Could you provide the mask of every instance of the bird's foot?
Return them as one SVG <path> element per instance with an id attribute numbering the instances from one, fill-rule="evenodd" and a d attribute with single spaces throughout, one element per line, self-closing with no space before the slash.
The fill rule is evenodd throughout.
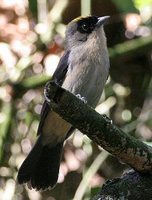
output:
<path id="1" fill-rule="evenodd" d="M 44 97 L 48 104 L 50 104 L 51 100 L 50 99 L 50 93 L 52 93 L 52 83 L 56 83 L 55 82 L 54 80 L 50 80 L 52 81 L 48 81 L 45 86 L 44 89 Z"/>
<path id="2" fill-rule="evenodd" d="M 107 129 L 111 130 L 112 128 L 113 123 L 112 119 L 111 119 L 104 114 L 103 116 L 102 114 L 103 117 L 106 121 L 106 125 Z"/>
<path id="3" fill-rule="evenodd" d="M 87 99 L 84 97 L 83 97 L 79 94 L 77 94 L 76 97 L 82 101 L 82 102 L 86 104 L 87 103 Z"/>

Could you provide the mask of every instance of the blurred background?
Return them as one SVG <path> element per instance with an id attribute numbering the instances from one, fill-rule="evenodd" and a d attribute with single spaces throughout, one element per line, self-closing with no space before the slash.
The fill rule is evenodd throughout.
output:
<path id="1" fill-rule="evenodd" d="M 80 0 L 0 0 L 0 196 L 1 200 L 68 200 L 72 199 L 77 200 L 87 200 L 98 192 L 106 180 L 120 176 L 128 167 L 96 145 L 80 132 L 76 131 L 66 143 L 61 164 L 58 185 L 51 191 L 47 191 L 42 193 L 36 192 L 16 183 L 16 176 L 19 167 L 31 149 L 36 139 L 36 134 L 39 121 L 39 116 L 43 101 L 43 89 L 45 84 L 51 77 L 64 50 L 64 34 L 67 23 L 78 16 L 92 14 L 99 16 L 110 15 L 111 17 L 105 28 L 109 50 L 110 59 L 111 65 L 109 78 L 97 109 L 102 114 L 107 114 L 113 121 L 117 125 L 127 133 L 128 133 L 152 146 L 152 0 Z"/>

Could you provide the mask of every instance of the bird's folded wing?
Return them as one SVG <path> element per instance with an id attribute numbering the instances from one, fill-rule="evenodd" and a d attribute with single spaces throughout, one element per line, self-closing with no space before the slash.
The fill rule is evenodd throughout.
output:
<path id="1" fill-rule="evenodd" d="M 61 58 L 58 65 L 56 70 L 55 71 L 51 80 L 54 80 L 57 84 L 62 85 L 63 82 L 66 76 L 66 75 L 68 68 L 68 59 L 70 51 L 66 51 Z M 39 123 L 37 135 L 40 135 L 42 132 L 42 128 L 44 124 L 44 122 L 50 110 L 50 106 L 48 104 L 46 100 L 45 100 L 42 107 L 40 118 L 40 123 Z"/>

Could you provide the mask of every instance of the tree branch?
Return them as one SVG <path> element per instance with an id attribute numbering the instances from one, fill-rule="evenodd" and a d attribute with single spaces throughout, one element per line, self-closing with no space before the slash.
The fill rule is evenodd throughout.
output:
<path id="1" fill-rule="evenodd" d="M 142 174 L 132 170 L 123 175 L 121 178 L 116 178 L 112 180 L 106 182 L 106 183 L 102 188 L 98 195 L 97 195 L 90 200 L 118 200 L 122 199 L 133 200 L 148 200 L 152 199 L 152 174 Z"/>
<path id="2" fill-rule="evenodd" d="M 136 56 L 141 54 L 142 55 L 146 54 L 144 52 L 148 53 L 147 52 L 152 50 L 152 39 L 151 35 L 147 37 L 142 37 L 128 41 L 126 41 L 122 43 L 116 45 L 112 48 L 107 49 L 109 50 L 110 62 L 111 60 L 111 62 L 118 59 L 119 58 L 126 56 L 134 56 L 136 53 Z"/>
<path id="3" fill-rule="evenodd" d="M 64 119 L 69 122 L 75 127 L 85 134 L 92 140 L 109 152 L 125 163 L 129 165 L 136 170 L 140 172 L 148 172 L 152 171 L 152 150 L 149 146 L 125 133 L 120 129 L 113 124 L 112 124 L 110 119 L 105 116 L 102 116 L 93 109 L 74 96 L 74 95 L 62 88 L 53 82 L 49 81 L 46 86 L 46 93 L 51 102 L 50 105 L 52 109 L 56 112 Z"/>

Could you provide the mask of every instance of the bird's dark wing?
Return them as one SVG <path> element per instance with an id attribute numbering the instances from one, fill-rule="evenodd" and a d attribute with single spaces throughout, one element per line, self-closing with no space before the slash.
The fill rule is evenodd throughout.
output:
<path id="1" fill-rule="evenodd" d="M 52 79 L 56 81 L 57 84 L 62 85 L 63 82 L 65 78 L 68 68 L 68 59 L 70 51 L 66 51 L 62 57 L 61 58 L 57 67 L 57 68 L 54 73 Z"/>
<path id="2" fill-rule="evenodd" d="M 66 75 L 68 68 L 68 59 L 70 51 L 66 51 L 62 57 L 61 58 L 58 65 L 56 70 L 55 71 L 51 80 L 54 80 L 57 84 L 62 85 L 63 82 L 66 76 Z M 39 125 L 37 134 L 40 135 L 41 133 L 42 127 L 45 119 L 47 115 L 50 110 L 50 106 L 48 104 L 46 100 L 45 100 L 43 104 L 41 112 L 41 116 Z"/>

